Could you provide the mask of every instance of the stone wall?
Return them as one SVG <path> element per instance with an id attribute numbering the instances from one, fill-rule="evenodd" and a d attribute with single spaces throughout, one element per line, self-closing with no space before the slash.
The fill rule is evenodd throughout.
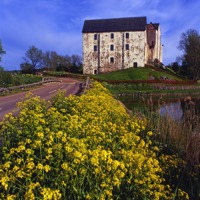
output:
<path id="1" fill-rule="evenodd" d="M 160 60 L 161 56 L 160 41 L 160 30 L 154 30 L 153 35 L 147 35 L 147 31 L 122 32 L 114 32 L 92 33 L 83 33 L 83 74 L 96 74 L 109 72 L 128 68 L 135 67 L 144 67 L 149 61 L 153 61 L 156 57 Z M 149 41 L 147 36 L 150 37 Z M 153 44 L 153 46 L 150 45 Z"/>

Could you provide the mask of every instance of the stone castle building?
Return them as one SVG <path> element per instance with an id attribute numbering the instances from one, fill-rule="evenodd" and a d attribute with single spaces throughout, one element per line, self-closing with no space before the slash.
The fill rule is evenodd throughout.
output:
<path id="1" fill-rule="evenodd" d="M 144 67 L 146 64 L 150 64 L 156 60 L 157 61 L 162 62 L 162 53 L 161 36 L 160 27 L 158 23 L 151 23 L 147 24 L 146 17 L 132 17 L 128 18 L 99 19 L 95 20 L 85 20 L 82 31 L 83 43 L 83 74 L 96 74 L 103 73 L 120 70 L 133 67 Z"/>

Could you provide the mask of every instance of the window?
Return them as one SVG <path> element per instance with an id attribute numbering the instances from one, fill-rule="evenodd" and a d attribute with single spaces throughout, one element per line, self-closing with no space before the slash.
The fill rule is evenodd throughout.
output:
<path id="1" fill-rule="evenodd" d="M 114 45 L 110 45 L 110 51 L 113 51 L 114 49 Z"/>
<path id="2" fill-rule="evenodd" d="M 94 51 L 97 51 L 97 45 L 94 45 Z"/>
<path id="3" fill-rule="evenodd" d="M 114 39 L 114 33 L 111 33 L 110 36 L 111 39 Z"/>
<path id="4" fill-rule="evenodd" d="M 97 40 L 97 34 L 94 34 L 94 40 Z"/>
<path id="5" fill-rule="evenodd" d="M 114 63 L 114 57 L 110 57 L 110 63 Z"/>
<path id="6" fill-rule="evenodd" d="M 126 44 L 126 50 L 129 50 L 129 44 Z"/>
<path id="7" fill-rule="evenodd" d="M 129 33 L 126 33 L 126 39 L 129 39 Z"/>

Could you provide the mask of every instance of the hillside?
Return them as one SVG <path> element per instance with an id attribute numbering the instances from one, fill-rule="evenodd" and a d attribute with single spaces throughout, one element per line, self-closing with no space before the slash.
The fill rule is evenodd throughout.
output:
<path id="1" fill-rule="evenodd" d="M 103 74 L 94 75 L 93 77 L 101 80 L 159 80 L 163 78 L 170 80 L 181 80 L 178 76 L 174 75 L 168 70 L 158 70 L 151 68 L 144 68 L 140 67 L 142 68 L 131 68 L 113 72 L 109 73 Z"/>

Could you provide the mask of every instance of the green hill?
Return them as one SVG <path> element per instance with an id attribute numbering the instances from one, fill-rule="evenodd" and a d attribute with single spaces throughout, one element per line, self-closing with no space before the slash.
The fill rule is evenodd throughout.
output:
<path id="1" fill-rule="evenodd" d="M 174 75 L 168 70 L 157 70 L 153 68 L 141 67 L 139 68 L 131 68 L 113 72 L 108 73 L 104 74 L 93 75 L 93 77 L 102 80 L 151 80 L 156 79 L 154 80 L 159 80 L 164 77 L 165 78 L 171 80 L 181 80 L 178 76 Z"/>

